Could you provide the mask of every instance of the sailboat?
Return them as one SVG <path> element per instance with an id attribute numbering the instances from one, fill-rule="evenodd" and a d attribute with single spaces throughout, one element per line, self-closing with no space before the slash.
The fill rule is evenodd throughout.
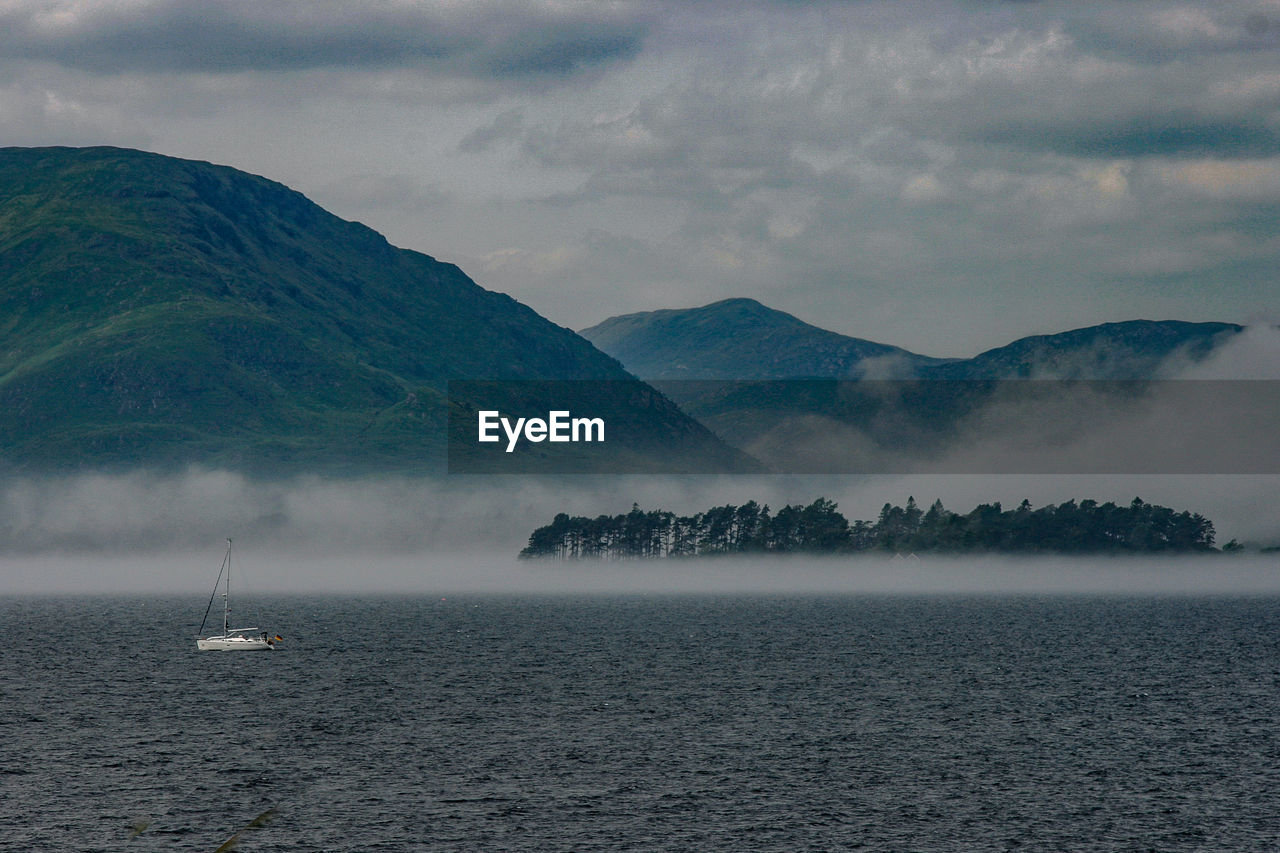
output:
<path id="1" fill-rule="evenodd" d="M 255 627 L 251 628 L 230 628 L 231 549 L 232 540 L 228 537 L 226 553 L 208 605 L 196 641 L 198 650 L 221 650 L 225 651 L 242 650 L 272 650 L 276 642 L 283 640 L 279 635 L 271 636 Z M 202 636 L 214 599 L 218 592 L 218 586 L 225 576 L 225 585 L 222 593 L 223 603 L 223 632 L 219 635 Z"/>

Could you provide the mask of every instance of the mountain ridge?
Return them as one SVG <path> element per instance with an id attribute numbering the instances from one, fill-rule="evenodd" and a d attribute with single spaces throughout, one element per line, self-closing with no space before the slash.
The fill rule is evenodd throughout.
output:
<path id="1" fill-rule="evenodd" d="M 440 471 L 444 467 L 449 379 L 602 379 L 636 383 L 619 362 L 505 294 L 484 290 L 454 265 L 392 245 L 369 227 L 338 218 L 284 185 L 225 166 L 118 148 L 0 148 L 0 465 L 23 469 L 200 464 L 268 471 Z M 685 436 L 700 453 L 728 452 L 707 430 L 672 407 L 657 406 L 638 418 L 658 431 Z"/>
<path id="2" fill-rule="evenodd" d="M 1071 459 L 1065 448 L 1107 434 L 1104 446 L 1124 440 L 1122 410 L 1134 415 L 1159 384 L 1142 381 L 1173 378 L 1243 330 L 1237 324 L 1134 320 L 1023 338 L 967 359 L 927 359 L 905 350 L 832 333 L 750 300 L 726 300 L 699 308 L 625 315 L 584 330 L 583 335 L 655 386 L 723 438 L 776 471 L 890 473 L 927 470 L 966 471 L 969 464 L 1006 472 L 1021 464 L 1025 470 L 1086 470 L 1102 450 Z M 1122 464 L 1159 470 L 1189 463 L 1176 453 L 1166 463 L 1136 453 Z M 1198 448 L 1196 459 L 1218 458 L 1207 448 Z M 1204 398 L 1187 402 L 1201 418 Z M 1065 382 L 1029 382 L 1016 380 L 1069 380 Z"/>
<path id="3" fill-rule="evenodd" d="M 967 379 L 1051 378 L 1062 379 L 1153 379 L 1167 359 L 1180 355 L 1193 363 L 1245 328 L 1235 323 L 1135 320 L 1105 323 L 1057 333 L 1028 336 L 968 358 L 942 358 L 919 355 L 900 347 L 832 332 L 748 298 L 737 297 L 690 309 L 665 309 L 614 316 L 579 332 L 644 380 L 707 379 L 748 380 L 793 379 Z M 788 351 L 761 350 L 761 346 L 790 347 Z"/>
<path id="4" fill-rule="evenodd" d="M 727 379 L 860 378 L 868 361 L 900 361 L 914 368 L 944 361 L 911 353 L 901 348 L 831 332 L 749 298 L 737 297 L 690 309 L 667 309 L 616 316 L 579 332 L 603 351 L 613 355 L 638 376 L 659 379 Z M 754 367 L 751 376 L 740 375 L 744 364 Z"/>

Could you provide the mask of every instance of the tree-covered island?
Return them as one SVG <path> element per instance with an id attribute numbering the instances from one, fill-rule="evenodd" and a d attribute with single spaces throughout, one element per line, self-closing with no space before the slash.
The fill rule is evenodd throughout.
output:
<path id="1" fill-rule="evenodd" d="M 820 554 L 885 553 L 1164 554 L 1214 551 L 1214 523 L 1197 513 L 1181 512 L 1135 499 L 1127 506 L 1092 500 L 1070 501 L 1035 509 L 1025 499 L 1016 509 L 1004 510 L 1000 503 L 982 504 L 965 514 L 949 511 L 937 500 L 925 511 L 910 497 L 905 507 L 885 503 L 877 521 L 847 520 L 831 500 L 819 498 L 807 506 L 785 506 L 772 515 L 768 506 L 749 501 L 741 506 L 725 505 L 686 517 L 664 510 L 643 511 L 636 504 L 628 514 L 592 518 L 558 513 L 550 524 L 534 530 L 519 557 L 562 559 L 653 559 L 736 554 Z"/>

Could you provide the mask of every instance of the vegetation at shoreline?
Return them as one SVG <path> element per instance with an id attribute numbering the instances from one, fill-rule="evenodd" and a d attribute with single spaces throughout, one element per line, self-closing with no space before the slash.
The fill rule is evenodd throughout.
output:
<path id="1" fill-rule="evenodd" d="M 1151 504 L 1136 498 L 1127 506 L 1087 499 L 1033 509 L 1026 499 L 1016 509 L 1004 510 L 999 502 L 980 505 L 965 514 L 948 511 L 939 499 L 925 511 L 910 497 L 905 507 L 885 503 L 876 521 L 849 520 L 837 510 L 837 503 L 820 497 L 808 506 L 786 505 L 776 513 L 752 500 L 740 506 L 724 505 L 688 517 L 662 510 L 645 511 L 634 505 L 628 514 L 592 518 L 558 513 L 550 524 L 534 530 L 519 557 L 550 559 L 655 559 L 737 554 L 768 554 L 939 553 L 1166 554 L 1214 551 L 1215 525 L 1202 515 Z"/>

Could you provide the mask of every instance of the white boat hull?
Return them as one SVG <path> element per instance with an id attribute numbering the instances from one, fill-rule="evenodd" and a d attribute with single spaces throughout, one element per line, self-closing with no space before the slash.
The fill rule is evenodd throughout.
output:
<path id="1" fill-rule="evenodd" d="M 197 650 L 247 651 L 252 650 L 272 650 L 274 645 L 263 638 L 232 635 L 233 636 L 217 636 L 197 639 Z"/>
<path id="2" fill-rule="evenodd" d="M 254 627 L 232 628 L 230 623 L 231 557 L 232 540 L 228 537 L 226 554 L 207 609 L 198 631 L 203 632 L 219 584 L 225 575 L 226 585 L 223 594 L 223 634 L 196 638 L 197 650 L 244 651 L 272 650 L 275 642 L 282 639 L 278 634 L 273 636 Z"/>

